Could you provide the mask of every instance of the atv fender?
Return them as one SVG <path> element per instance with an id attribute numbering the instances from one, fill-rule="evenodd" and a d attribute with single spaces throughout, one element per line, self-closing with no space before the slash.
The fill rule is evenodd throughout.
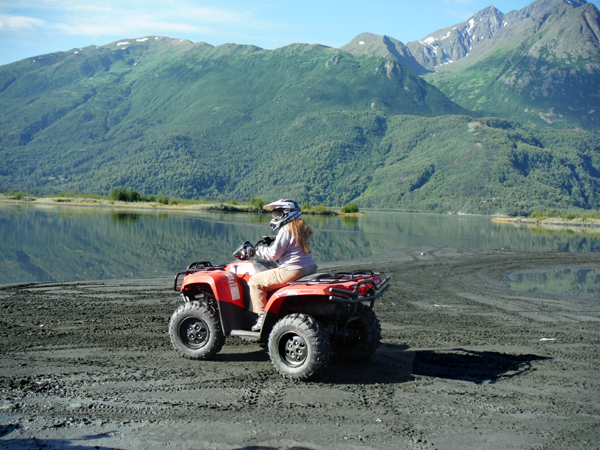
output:
<path id="1" fill-rule="evenodd" d="M 181 292 L 185 294 L 187 291 L 194 290 L 194 286 L 199 285 L 208 285 L 211 289 L 217 302 L 231 303 L 242 308 L 245 306 L 242 287 L 238 281 L 236 276 L 228 272 L 222 271 L 203 271 L 190 274 L 186 276 L 182 283 Z"/>
<path id="2" fill-rule="evenodd" d="M 331 293 L 327 292 L 328 286 L 318 285 L 290 285 L 276 291 L 269 299 L 265 307 L 265 311 L 275 315 L 279 315 L 281 307 L 290 297 L 313 296 L 329 297 Z"/>

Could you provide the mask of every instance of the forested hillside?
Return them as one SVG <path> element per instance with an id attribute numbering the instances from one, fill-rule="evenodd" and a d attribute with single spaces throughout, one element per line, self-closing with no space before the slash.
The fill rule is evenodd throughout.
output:
<path id="1" fill-rule="evenodd" d="M 291 197 L 303 202 L 340 206 L 354 200 L 360 207 L 448 212 L 527 214 L 537 209 L 600 209 L 600 144 L 596 109 L 600 83 L 593 37 L 577 48 L 559 39 L 584 18 L 593 30 L 596 8 L 580 0 L 572 5 L 556 0 L 538 0 L 527 10 L 505 16 L 520 19 L 510 26 L 496 26 L 502 17 L 496 9 L 485 9 L 497 19 L 490 35 L 469 54 L 453 65 L 424 67 L 411 48 L 392 38 L 363 34 L 342 49 L 298 44 L 272 50 L 230 44 L 220 46 L 152 36 L 36 57 L 0 67 L 0 189 L 45 194 L 71 191 L 106 195 L 116 188 L 134 189 L 143 195 L 222 200 Z M 539 21 L 540 10 L 548 13 Z"/>
<path id="2" fill-rule="evenodd" d="M 355 198 L 364 190 L 372 174 L 372 152 L 385 132 L 387 116 L 411 114 L 426 116 L 467 113 L 408 69 L 384 58 L 354 55 L 322 46 L 295 45 L 271 51 L 246 46 L 195 44 L 163 38 L 118 43 L 27 60 L 0 68 L 3 89 L 0 95 L 1 188 L 46 193 L 68 190 L 106 193 L 116 186 L 130 187 L 142 192 L 184 197 L 212 196 L 216 198 L 290 195 L 303 200 L 336 204 Z"/>
<path id="3" fill-rule="evenodd" d="M 422 118 L 410 116 L 397 116 L 389 119 L 387 132 L 380 145 L 381 163 L 374 172 L 372 182 L 358 200 L 361 205 L 381 208 L 391 204 L 405 209 L 427 211 L 457 211 L 491 214 L 501 211 L 510 215 L 527 214 L 534 210 L 599 208 L 600 166 L 600 139 L 593 135 L 579 131 L 535 130 L 504 119 L 449 116 L 437 118 Z"/>

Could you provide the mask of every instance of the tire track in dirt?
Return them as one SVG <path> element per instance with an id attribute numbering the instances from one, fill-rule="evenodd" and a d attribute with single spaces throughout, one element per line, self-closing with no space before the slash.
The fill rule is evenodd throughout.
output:
<path id="1" fill-rule="evenodd" d="M 71 283 L 42 283 L 0 287 L 0 395 L 0 448 L 90 448 L 96 446 L 127 449 L 148 448 L 180 449 L 185 448 L 235 449 L 257 446 L 264 448 L 352 449 L 543 448 L 547 449 L 592 448 L 600 442 L 600 400 L 591 394 L 599 391 L 600 302 L 512 292 L 507 289 L 505 273 L 522 270 L 567 267 L 600 267 L 600 255 L 467 250 L 421 247 L 399 253 L 322 266 L 327 271 L 370 268 L 392 278 L 392 286 L 374 308 L 382 324 L 382 344 L 370 361 L 356 365 L 334 362 L 313 382 L 301 383 L 283 379 L 273 368 L 263 346 L 228 337 L 223 349 L 212 361 L 192 361 L 179 357 L 170 344 L 167 329 L 170 315 L 181 304 L 169 278 Z"/>

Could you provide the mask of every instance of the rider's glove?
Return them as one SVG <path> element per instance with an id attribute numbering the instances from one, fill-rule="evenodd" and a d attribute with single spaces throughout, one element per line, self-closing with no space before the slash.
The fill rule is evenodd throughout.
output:
<path id="1" fill-rule="evenodd" d="M 247 240 L 244 244 L 244 249 L 243 247 L 241 259 L 245 260 L 255 256 L 255 248 L 250 244 Z"/>
<path id="2" fill-rule="evenodd" d="M 274 241 L 274 237 L 268 236 L 262 236 L 262 239 L 264 243 L 266 246 L 270 246 L 273 241 Z"/>

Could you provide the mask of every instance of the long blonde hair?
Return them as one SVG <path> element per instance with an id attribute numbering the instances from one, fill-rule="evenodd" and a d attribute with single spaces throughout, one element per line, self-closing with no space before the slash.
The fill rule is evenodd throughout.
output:
<path id="1" fill-rule="evenodd" d="M 306 254 L 310 254 L 310 236 L 312 235 L 312 231 L 309 225 L 302 219 L 298 219 L 289 223 L 288 226 L 289 226 L 293 236 L 298 242 L 302 250 Z"/>

